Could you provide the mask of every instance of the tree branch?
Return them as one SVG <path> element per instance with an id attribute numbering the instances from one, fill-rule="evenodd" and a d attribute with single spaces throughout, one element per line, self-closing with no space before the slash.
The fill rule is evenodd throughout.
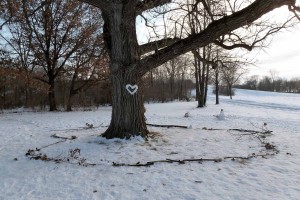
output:
<path id="1" fill-rule="evenodd" d="M 214 21 L 214 18 L 210 8 L 206 2 L 206 0 L 200 0 L 204 8 L 210 17 L 211 20 Z"/>
<path id="2" fill-rule="evenodd" d="M 217 40 L 216 39 L 213 43 L 218 46 L 222 47 L 223 49 L 230 50 L 237 48 L 243 48 L 249 51 L 251 51 L 253 49 L 253 45 L 248 45 L 243 43 L 230 45 L 226 45 L 223 43 Z"/>
<path id="3" fill-rule="evenodd" d="M 139 46 L 140 50 L 141 55 L 142 55 L 149 52 L 160 49 L 164 47 L 169 46 L 173 44 L 180 39 L 176 38 L 164 38 L 166 39 L 162 39 L 157 41 L 150 42 Z"/>
<path id="4" fill-rule="evenodd" d="M 212 61 L 205 59 L 204 58 L 200 56 L 199 52 L 198 52 L 195 50 L 192 51 L 192 52 L 197 59 L 202 62 L 208 64 L 206 65 L 211 65 L 213 69 L 217 68 L 218 66 L 217 62 Z"/>
<path id="5" fill-rule="evenodd" d="M 288 7 L 290 11 L 294 13 L 295 17 L 300 21 L 300 15 L 299 17 L 300 7 L 293 5 L 289 5 L 289 7 Z"/>
<path id="6" fill-rule="evenodd" d="M 171 0 L 143 0 L 145 1 L 141 1 L 137 4 L 136 11 L 137 15 L 139 15 L 143 12 L 147 10 L 153 9 L 153 8 L 164 5 L 171 2 Z"/>
<path id="7" fill-rule="evenodd" d="M 250 51 L 257 46 L 255 45 L 263 41 L 269 37 L 269 36 L 274 34 L 288 27 L 288 23 L 291 22 L 294 17 L 293 17 L 289 19 L 284 23 L 280 26 L 279 25 L 275 27 L 269 29 L 263 36 L 259 38 L 259 33 L 263 32 L 261 31 L 259 31 L 255 37 L 254 42 L 253 40 L 252 44 L 247 44 L 242 41 L 244 40 L 237 35 L 231 33 L 231 35 L 233 35 L 238 38 L 235 42 L 230 41 L 235 44 L 231 45 L 228 45 L 224 44 L 224 39 L 219 40 L 215 40 L 213 43 L 223 48 L 223 49 L 230 50 L 237 48 L 243 48 L 249 51 Z M 235 43 L 236 41 L 241 43 Z"/>
<path id="8" fill-rule="evenodd" d="M 251 4 L 240 11 L 236 12 L 229 16 L 224 17 L 211 23 L 206 29 L 199 33 L 180 40 L 169 46 L 156 52 L 155 54 L 148 56 L 141 60 L 140 65 L 138 72 L 138 75 L 143 75 L 150 70 L 159 66 L 167 61 L 172 59 L 180 55 L 188 52 L 197 48 L 202 47 L 214 42 L 217 38 L 225 34 L 238 28 L 253 22 L 258 19 L 265 14 L 277 8 L 281 7 L 285 5 L 295 5 L 295 0 L 257 0 Z"/>

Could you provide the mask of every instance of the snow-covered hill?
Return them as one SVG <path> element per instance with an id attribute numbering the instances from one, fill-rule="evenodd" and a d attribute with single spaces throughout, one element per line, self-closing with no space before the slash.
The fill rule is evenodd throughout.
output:
<path id="1" fill-rule="evenodd" d="M 0 199 L 138 199 L 299 199 L 300 193 L 300 155 L 299 151 L 300 143 L 300 95 L 240 90 L 236 90 L 236 95 L 232 101 L 225 97 L 221 97 L 221 105 L 214 105 L 214 95 L 209 93 L 208 106 L 202 109 L 196 109 L 196 102 L 183 102 L 146 104 L 146 117 L 148 123 L 157 124 L 192 125 L 192 129 L 148 127 L 150 131 L 155 132 L 155 136 L 146 141 L 141 138 L 136 138 L 129 140 L 107 140 L 96 136 L 106 130 L 105 126 L 109 124 L 111 107 L 103 107 L 94 112 L 48 113 L 0 113 Z M 143 163 L 150 161 L 170 159 L 178 160 L 187 159 L 237 157 L 268 152 L 255 135 L 248 135 L 227 129 L 245 129 L 261 131 L 263 129 L 273 130 L 273 135 L 264 139 L 279 150 L 279 154 L 262 158 L 254 158 L 247 160 L 237 159 L 233 161 L 229 159 L 218 162 L 188 162 L 184 164 L 172 163 L 156 163 L 148 167 L 113 166 L 113 162 L 118 163 L 134 164 L 138 162 Z M 46 162 L 39 160 L 29 160 L 25 155 L 28 149 L 41 148 L 40 152 L 51 158 L 64 159 L 70 158 L 69 151 L 78 148 L 85 162 L 98 164 L 94 166 L 84 167 L 66 162 L 58 164 L 54 162 Z M 75 140 L 69 140 L 46 147 L 48 145 L 62 140 L 50 136 L 54 134 L 65 137 L 77 136 Z M 220 121 L 214 116 L 219 113 L 220 109 L 224 109 L 226 120 Z M 85 129 L 86 123 L 93 124 L 95 128 Z M 191 117 L 183 117 L 186 112 L 190 113 Z M 216 131 L 204 130 L 209 128 L 220 129 Z M 75 158 L 71 163 L 77 163 Z"/>

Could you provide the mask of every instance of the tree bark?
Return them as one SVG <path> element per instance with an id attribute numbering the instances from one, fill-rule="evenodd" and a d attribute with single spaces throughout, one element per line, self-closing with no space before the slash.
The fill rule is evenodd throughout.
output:
<path id="1" fill-rule="evenodd" d="M 136 33 L 136 25 L 135 23 L 136 13 L 132 11 L 132 8 L 136 6 L 137 1 L 131 0 L 126 1 L 112 2 L 113 6 L 103 12 L 104 23 L 104 35 L 105 43 L 109 53 L 110 57 L 111 80 L 112 84 L 112 115 L 109 127 L 102 136 L 108 138 L 128 138 L 132 136 L 140 135 L 146 137 L 149 133 L 146 126 L 146 120 L 144 115 L 145 111 L 143 97 L 140 89 L 137 89 L 134 94 L 130 94 L 126 87 L 127 84 L 135 86 L 141 87 L 142 77 L 137 73 L 139 66 L 140 57 Z"/>
<path id="2" fill-rule="evenodd" d="M 112 85 L 112 116 L 110 125 L 103 135 L 104 137 L 109 138 L 128 138 L 135 135 L 140 135 L 146 137 L 148 133 L 144 114 L 145 110 L 141 92 L 138 89 L 135 94 L 131 94 L 127 91 L 126 86 L 128 84 L 135 85 L 140 85 L 141 79 L 133 76 L 129 73 L 124 73 L 120 72 L 111 76 Z"/>

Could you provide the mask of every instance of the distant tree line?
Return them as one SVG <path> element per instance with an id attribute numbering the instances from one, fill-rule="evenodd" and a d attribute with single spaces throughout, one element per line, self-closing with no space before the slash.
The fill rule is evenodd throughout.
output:
<path id="1" fill-rule="evenodd" d="M 236 88 L 246 89 L 253 90 L 269 91 L 276 92 L 297 93 L 300 93 L 300 78 L 293 78 L 289 80 L 276 76 L 272 73 L 269 74 L 271 75 L 260 78 L 257 75 L 249 77 L 244 83 L 236 86 Z"/>

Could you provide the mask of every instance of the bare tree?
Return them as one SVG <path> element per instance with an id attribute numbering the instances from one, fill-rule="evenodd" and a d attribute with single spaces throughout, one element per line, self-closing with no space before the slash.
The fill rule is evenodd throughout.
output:
<path id="1" fill-rule="evenodd" d="M 96 42 L 96 40 L 90 41 L 91 37 L 95 38 L 102 33 L 97 29 L 102 26 L 102 21 L 99 13 L 95 12 L 92 7 L 68 0 L 45 0 L 42 5 L 37 1 L 18 0 L 14 3 L 17 5 L 13 12 L 10 10 L 11 6 L 7 8 L 10 15 L 7 16 L 11 22 L 6 25 L 12 37 L 7 39 L 3 34 L 2 36 L 10 46 L 12 50 L 17 53 L 22 62 L 24 69 L 28 69 L 34 67 L 38 70 L 44 71 L 44 76 L 36 78 L 49 85 L 48 97 L 49 99 L 50 111 L 57 110 L 55 95 L 55 79 L 64 72 L 64 67 L 76 52 L 80 51 L 81 47 L 87 45 L 87 42 Z"/>
<path id="2" fill-rule="evenodd" d="M 238 63 L 232 62 L 225 67 L 221 68 L 222 73 L 221 76 L 222 81 L 224 82 L 227 88 L 228 94 L 230 98 L 231 100 L 233 95 L 232 92 L 233 92 L 232 88 L 234 84 L 236 84 L 245 73 L 245 72 Z"/>
<path id="3" fill-rule="evenodd" d="M 145 44 L 141 46 L 138 43 L 136 33 L 136 17 L 146 11 L 161 6 L 163 6 L 171 2 L 170 0 L 146 0 L 142 1 L 136 0 L 127 0 L 129 1 L 117 0 L 110 1 L 102 0 L 81 0 L 101 9 L 104 20 L 104 38 L 110 57 L 110 61 L 112 89 L 112 116 L 110 126 L 102 136 L 109 138 L 117 137 L 122 138 L 137 135 L 147 136 L 148 134 L 144 113 L 145 112 L 142 95 L 139 91 L 132 95 L 126 89 L 126 85 L 130 84 L 140 86 L 142 83 L 142 76 L 151 70 L 172 59 L 180 55 L 212 43 L 222 36 L 234 30 L 252 23 L 265 14 L 277 8 L 287 5 L 294 13 L 298 8 L 295 4 L 295 0 L 258 0 L 252 1 L 239 10 L 233 12 L 229 12 L 224 16 L 217 18 L 213 18 L 212 22 L 201 32 L 173 41 L 169 38 L 165 38 L 160 41 Z M 141 57 L 147 52 L 151 52 L 155 52 Z"/>
<path id="4" fill-rule="evenodd" d="M 108 78 L 108 60 L 106 57 L 105 51 L 101 48 L 99 54 L 95 54 L 94 50 L 87 55 L 85 51 L 84 54 L 76 55 L 72 60 L 75 62 L 70 67 L 70 69 L 66 69 L 68 72 L 65 74 L 71 76 L 71 80 L 67 102 L 67 111 L 72 111 L 73 97 L 77 94 L 82 90 L 90 87 L 97 84 L 102 81 L 106 81 Z M 100 44 L 95 42 L 94 44 Z M 89 46 L 87 43 L 87 47 Z"/>

